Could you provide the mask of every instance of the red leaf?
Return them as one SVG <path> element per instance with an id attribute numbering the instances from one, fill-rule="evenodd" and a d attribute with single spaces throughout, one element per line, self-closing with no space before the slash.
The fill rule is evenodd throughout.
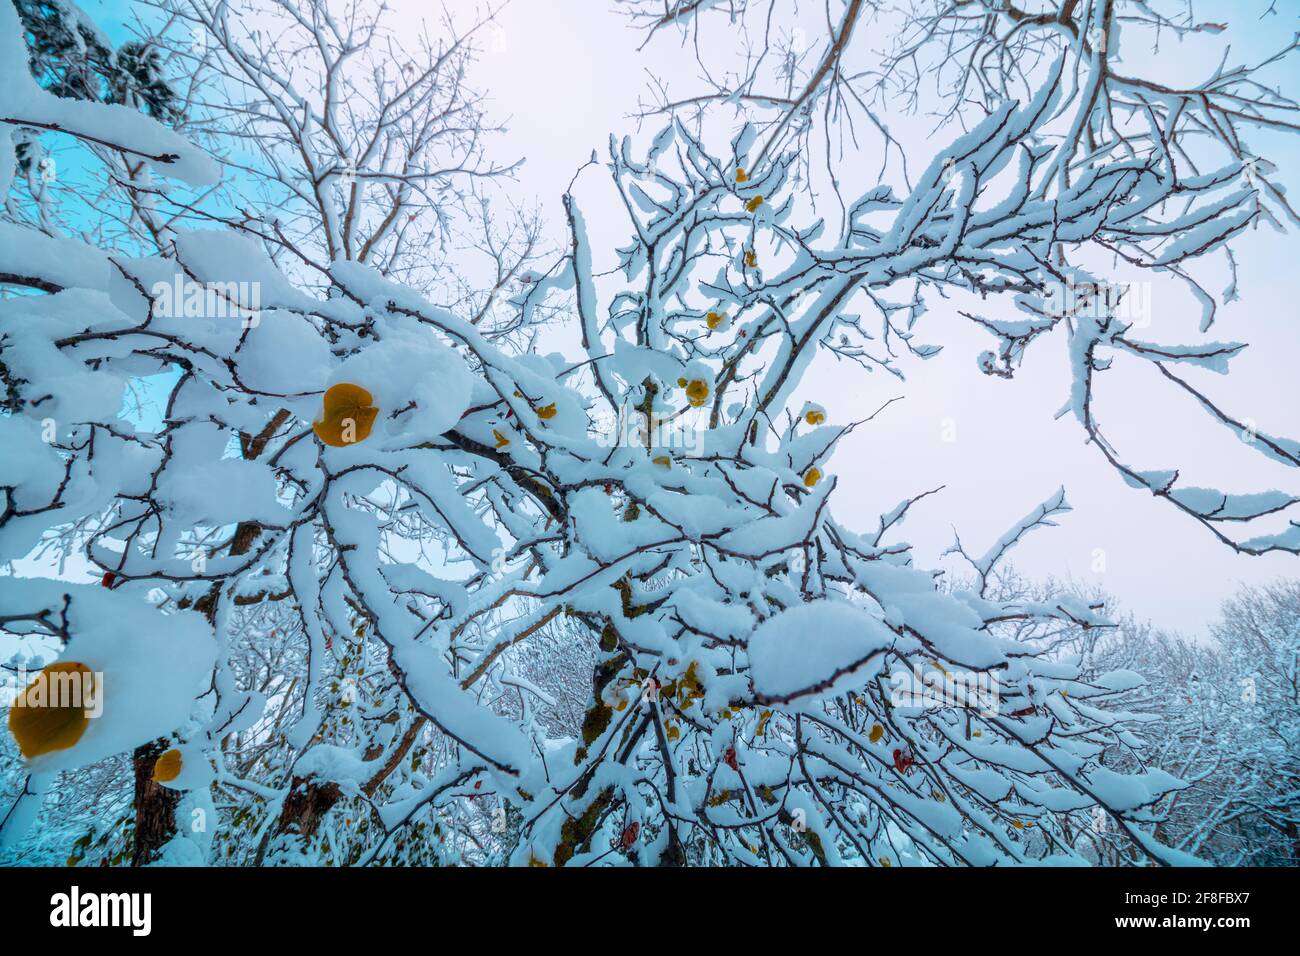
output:
<path id="1" fill-rule="evenodd" d="M 893 758 L 896 769 L 901 773 L 906 773 L 912 766 L 914 762 L 914 756 L 909 749 L 896 748 L 893 752 Z"/>
<path id="2" fill-rule="evenodd" d="M 640 827 L 639 822 L 634 821 L 626 827 L 622 835 L 622 845 L 624 849 L 629 849 L 637 842 Z"/>
<path id="3" fill-rule="evenodd" d="M 734 771 L 739 771 L 736 752 L 734 746 L 727 748 L 723 756 L 724 762 Z"/>
<path id="4" fill-rule="evenodd" d="M 1033 715 L 1036 711 L 1035 706 L 1031 705 L 1030 706 L 1014 711 L 1009 715 L 1012 717 L 1021 717 Z"/>
<path id="5" fill-rule="evenodd" d="M 115 572 L 107 571 L 104 574 L 101 580 L 101 587 L 110 588 L 113 586 L 116 577 Z"/>

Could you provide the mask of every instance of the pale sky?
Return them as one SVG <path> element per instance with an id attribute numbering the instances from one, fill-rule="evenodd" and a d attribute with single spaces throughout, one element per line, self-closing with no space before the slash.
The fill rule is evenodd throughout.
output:
<path id="1" fill-rule="evenodd" d="M 1014 555 L 1015 566 L 1028 577 L 1054 576 L 1104 586 L 1128 609 L 1162 627 L 1197 635 L 1238 585 L 1300 575 L 1300 559 L 1282 554 L 1256 558 L 1235 555 L 1195 522 L 1146 493 L 1127 488 L 1070 417 L 1052 418 L 1068 396 L 1064 334 L 1037 342 L 1011 382 L 979 373 L 975 357 L 993 342 L 935 298 L 917 336 L 946 348 L 929 362 L 905 360 L 906 381 L 819 359 L 797 399 L 814 398 L 836 419 L 861 418 L 894 395 L 906 397 L 842 444 L 827 469 L 841 479 L 833 510 L 840 520 L 866 531 L 902 498 L 942 484 L 947 489 L 915 508 L 901 535 L 914 544 L 918 566 L 960 568 L 939 558 L 956 531 L 975 554 L 1062 484 L 1074 508 L 1055 529 L 1035 533 Z M 539 204 L 556 242 L 564 241 L 561 195 L 594 148 L 604 160 L 609 133 L 633 134 L 643 150 L 659 126 L 652 121 L 639 131 L 632 117 L 652 75 L 669 80 L 675 93 L 697 90 L 698 65 L 667 33 L 638 53 L 643 38 L 604 0 L 514 0 L 503 12 L 471 79 L 490 94 L 492 114 L 510 127 L 497 143 L 497 159 L 527 159 L 509 194 Z M 1300 329 L 1296 320 L 1300 281 L 1293 238 L 1262 229 L 1237 242 L 1240 300 L 1221 309 L 1210 337 L 1252 343 L 1226 377 L 1196 370 L 1187 374 L 1227 411 L 1272 434 L 1300 438 Z M 1169 388 L 1149 365 L 1117 360 L 1115 369 L 1099 377 L 1097 414 L 1127 463 L 1142 469 L 1181 468 L 1184 483 L 1243 493 L 1278 488 L 1300 495 L 1300 473 L 1263 459 Z M 1298 0 L 1278 0 L 1279 15 L 1259 22 L 1264 0 L 1203 0 L 1195 6 L 1199 19 L 1245 24 L 1232 32 L 1233 60 L 1253 62 L 1297 29 Z M 585 170 L 574 191 L 591 227 L 597 272 L 614 265 L 613 246 L 626 242 L 627 226 L 602 166 Z M 1168 343 L 1196 343 L 1199 312 L 1186 292 L 1162 282 L 1152 287 L 1152 324 L 1142 337 Z M 1209 45 L 1165 43 L 1156 65 L 1144 50 L 1123 50 L 1130 69 L 1198 79 L 1217 59 L 1218 40 Z M 923 119 L 889 115 L 890 129 L 906 143 L 914 175 L 957 130 L 934 133 Z M 881 164 L 880 140 L 868 136 L 842 162 L 846 181 L 869 186 Z M 1249 145 L 1281 166 L 1280 179 L 1296 192 L 1297 143 L 1261 135 Z M 84 6 L 113 37 L 123 0 L 86 0 Z M 427 0 L 388 0 L 389 6 L 411 22 L 430 15 Z M 1282 80 L 1287 92 L 1300 92 L 1300 77 L 1293 68 Z M 455 0 L 448 7 L 469 16 L 481 5 Z M 1214 293 L 1227 286 L 1215 263 L 1210 271 Z M 717 32 L 720 64 L 729 55 Z M 1279 530 L 1284 520 L 1251 533 Z M 943 441 L 946 424 L 957 440 Z"/>

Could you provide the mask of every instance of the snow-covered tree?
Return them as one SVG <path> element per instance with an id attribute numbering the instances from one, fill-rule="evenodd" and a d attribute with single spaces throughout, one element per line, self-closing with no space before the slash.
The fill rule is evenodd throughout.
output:
<path id="1" fill-rule="evenodd" d="M 1221 747 L 1232 755 L 1218 774 L 1223 798 L 1184 845 L 1198 854 L 1211 839 L 1231 840 L 1233 857 L 1221 854 L 1219 859 L 1258 865 L 1300 865 L 1300 585 L 1292 582 L 1241 592 L 1225 604 L 1222 621 L 1212 630 L 1226 660 L 1226 684 L 1217 689 L 1228 718 L 1214 728 Z"/>
<path id="2" fill-rule="evenodd" d="M 576 351 L 544 355 L 499 338 L 331 238 L 309 281 L 276 264 L 262 243 L 235 226 L 177 231 L 163 254 L 133 256 L 0 223 L 0 281 L 20 292 L 0 302 L 0 371 L 5 389 L 0 559 L 20 559 L 54 535 L 104 573 L 102 586 L 50 578 L 0 582 L 0 624 L 54 664 L 23 700 L 62 674 L 93 693 L 97 717 L 78 706 L 10 710 L 26 776 L 1 829 L 10 846 L 81 769 L 160 739 L 151 769 L 137 759 L 133 842 L 117 858 L 266 863 L 479 862 L 895 866 L 1090 861 L 1076 836 L 1080 813 L 1104 821 L 1140 862 L 1179 863 L 1191 857 L 1157 838 L 1161 802 L 1186 785 L 1156 766 L 1116 766 L 1107 755 L 1137 744 L 1147 718 L 1121 705 L 1142 681 L 1130 671 L 1102 672 L 1024 633 L 1025 626 L 1106 628 L 1102 610 L 1072 596 L 1000 599 L 995 574 L 1016 544 L 1071 510 L 1057 490 L 995 541 L 955 543 L 972 568 L 969 586 L 942 589 L 896 534 L 923 491 L 859 529 L 836 519 L 835 447 L 873 413 L 844 400 L 796 404 L 793 395 L 819 349 L 891 368 L 936 349 L 918 338 L 927 299 L 963 293 L 988 300 L 979 322 L 998 344 L 977 361 L 991 374 L 1011 376 L 1033 341 L 1062 340 L 1072 367 L 1065 408 L 1129 483 L 1158 495 L 1243 552 L 1300 551 L 1300 526 L 1240 541 L 1224 533 L 1293 504 L 1284 493 L 1220 494 L 1126 464 L 1103 436 L 1091 406 L 1099 375 L 1116 359 L 1143 361 L 1197 396 L 1215 421 L 1239 425 L 1170 368 L 1227 365 L 1238 343 L 1147 343 L 1120 316 L 1108 263 L 1190 279 L 1190 265 L 1286 204 L 1265 170 L 1226 133 L 1210 138 L 1230 153 L 1207 164 L 1192 136 L 1224 109 L 1245 124 L 1284 101 L 1245 70 L 1219 69 L 1210 92 L 1175 94 L 1116 79 L 1104 51 L 1129 25 L 1112 0 L 1062 3 L 1026 89 L 988 88 L 988 112 L 937 144 L 910 182 L 847 196 L 838 228 L 812 217 L 796 196 L 796 125 L 833 92 L 860 2 L 851 0 L 825 42 L 830 60 L 770 124 L 744 124 L 725 147 L 676 120 L 643 145 L 611 137 L 606 165 L 628 216 L 624 245 L 594 250 L 577 182 L 566 199 L 568 254 L 527 274 L 508 302 L 521 328 L 570 302 Z M 201 188 L 219 175 L 212 158 L 137 111 L 52 96 L 22 70 L 16 15 L 0 3 L 0 119 L 4 128 L 49 124 Z M 173 370 L 156 428 L 121 419 L 122 395 L 143 377 Z M 1300 444 L 1258 433 L 1257 449 L 1295 465 Z M 963 26 L 970 4 L 955 3 L 935 22 Z M 981 4 L 995 25 L 1015 13 L 1007 4 Z M 150 800 L 159 788 L 183 794 L 174 805 Z"/>
<path id="3" fill-rule="evenodd" d="M 1296 826 L 1300 810 L 1296 760 L 1300 750 L 1300 699 L 1297 695 L 1297 668 L 1300 664 L 1300 583 L 1280 582 L 1262 588 L 1244 587 L 1224 603 L 1222 614 L 1201 641 L 1169 633 L 1121 612 L 1113 599 L 1099 591 L 1076 592 L 1075 597 L 1091 606 L 1106 607 L 1114 626 L 1102 628 L 1027 622 L 1019 626 L 1017 639 L 1035 644 L 1054 656 L 1079 659 L 1085 675 L 1120 670 L 1139 673 L 1146 679 L 1117 701 L 1117 705 L 1145 716 L 1130 739 L 1112 747 L 1103 759 L 1111 768 L 1136 769 L 1155 766 L 1178 777 L 1186 785 L 1153 807 L 1157 838 L 1217 865 L 1297 865 Z M 1131 841 L 1088 811 L 1076 815 L 1074 846 L 1088 857 L 1104 864 L 1125 864 L 1136 858 Z M 995 591 L 1001 600 L 1044 600 L 1068 587 L 1027 581 L 1014 572 L 999 576 Z"/>
<path id="4" fill-rule="evenodd" d="M 1300 583 L 1286 582 L 1259 588 L 1245 588 L 1225 602 L 1220 620 L 1211 627 L 1212 643 L 1202 645 L 1146 635 L 1132 647 L 1133 665 L 1149 673 L 1154 700 L 1141 702 L 1144 709 L 1161 716 L 1142 758 L 1161 764 L 1184 779 L 1189 787 L 1170 798 L 1161 832 L 1167 842 L 1222 865 L 1296 866 L 1300 859 Z"/>
<path id="5" fill-rule="evenodd" d="M 5 196 L 7 218 L 24 221 L 49 234 L 85 235 L 90 227 L 99 245 L 154 250 L 165 241 L 166 222 L 153 211 L 151 184 L 142 160 L 88 139 L 65 154 L 59 127 L 46 124 L 17 129 L 12 133 L 19 182 L 25 189 L 24 203 L 15 192 Z M 13 0 L 22 26 L 31 74 L 44 89 L 61 97 L 137 109 L 174 128 L 186 129 L 184 83 L 168 76 L 156 37 L 147 33 L 116 47 L 72 0 Z M 81 154 L 87 148 L 95 154 L 96 176 L 86 176 Z"/>
<path id="6" fill-rule="evenodd" d="M 91 101 L 135 106 L 162 122 L 171 124 L 181 116 L 179 97 L 162 73 L 160 49 L 147 41 L 129 41 L 116 50 L 112 44 L 78 6 L 68 0 L 13 0 L 26 36 L 30 65 L 33 75 L 44 88 L 60 96 Z"/>
<path id="7" fill-rule="evenodd" d="M 490 206 L 497 186 L 519 166 L 490 159 L 489 146 L 503 130 L 487 115 L 483 96 L 470 79 L 485 31 L 492 25 L 494 9 L 463 23 L 444 11 L 437 35 L 411 34 L 386 5 L 354 1 L 340 5 L 311 0 L 256 0 L 233 7 L 222 0 L 150 0 L 169 25 L 159 40 L 176 66 L 193 76 L 200 91 L 193 109 L 202 116 L 207 142 L 225 162 L 231 193 L 221 220 L 261 240 L 275 263 L 306 286 L 317 281 L 332 260 L 347 259 L 368 264 L 386 276 L 430 294 L 454 310 L 470 309 L 486 331 L 495 331 L 492 312 L 541 247 L 536 217 Z M 480 254 L 486 281 L 466 280 L 468 246 Z"/>

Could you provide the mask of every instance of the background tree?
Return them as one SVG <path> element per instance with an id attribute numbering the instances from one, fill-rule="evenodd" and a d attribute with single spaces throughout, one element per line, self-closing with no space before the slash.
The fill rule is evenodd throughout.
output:
<path id="1" fill-rule="evenodd" d="M 154 5 L 169 25 L 161 37 L 173 67 L 194 76 L 202 92 L 196 104 L 205 131 L 226 167 L 232 193 L 220 219 L 261 239 L 275 263 L 305 283 L 317 283 L 330 262 L 342 259 L 370 264 L 382 274 L 438 296 L 441 303 L 466 314 L 491 334 L 515 332 L 500 304 L 543 249 L 536 216 L 513 204 L 499 186 L 520 164 L 492 161 L 487 149 L 503 129 L 489 117 L 471 76 L 483 36 L 498 11 L 492 5 L 464 24 L 445 10 L 432 30 L 405 36 L 391 9 L 356 1 L 334 8 L 316 0 L 270 0 L 232 8 L 223 0 L 160 0 Z"/>
<path id="2" fill-rule="evenodd" d="M 1225 603 L 1220 617 L 1209 626 L 1206 640 L 1198 641 L 1172 634 L 1120 612 L 1114 600 L 1098 590 L 1075 595 L 1090 606 L 1106 606 L 1115 626 L 1104 628 L 1020 624 L 1018 638 L 1036 643 L 1062 659 L 1079 660 L 1086 674 L 1125 671 L 1141 673 L 1147 680 L 1124 697 L 1122 706 L 1146 716 L 1129 739 L 1111 749 L 1104 760 L 1108 766 L 1134 770 L 1156 765 L 1187 784 L 1154 807 L 1160 839 L 1218 865 L 1298 865 L 1294 838 L 1300 795 L 1295 786 L 1295 756 L 1300 703 L 1296 696 L 1297 638 L 1300 622 L 1296 582 L 1281 582 L 1262 588 L 1244 587 Z M 1123 866 L 1138 857 L 1130 840 L 1090 812 L 1077 814 L 1075 847 L 1100 863 Z M 1031 582 L 1013 573 L 995 583 L 999 599 L 1044 600 L 1063 589 L 1050 582 Z"/>
<path id="3" fill-rule="evenodd" d="M 1297 669 L 1300 665 L 1300 584 L 1282 582 L 1262 588 L 1244 588 L 1225 603 L 1221 619 L 1210 628 L 1215 642 L 1209 649 L 1197 649 L 1183 680 L 1169 689 L 1164 726 L 1174 731 L 1161 742 L 1166 765 L 1177 766 L 1194 785 L 1172 802 L 1170 832 L 1179 846 L 1227 865 L 1296 866 L 1300 861 L 1296 822 L 1300 819 L 1297 756 L 1300 739 L 1300 699 L 1297 695 Z"/>
<path id="4" fill-rule="evenodd" d="M 12 193 L 6 197 L 5 214 L 10 219 L 28 222 L 51 235 L 80 234 L 90 227 L 101 243 L 135 251 L 160 249 L 165 242 L 169 222 L 154 210 L 146 163 L 106 144 L 82 142 L 95 156 L 91 174 L 76 149 L 65 154 L 60 169 L 60 138 L 48 127 L 31 127 L 16 132 L 14 142 L 19 178 L 31 203 L 19 204 Z M 32 75 L 42 87 L 60 97 L 121 106 L 141 111 L 169 126 L 187 131 L 185 80 L 169 74 L 155 33 L 147 33 L 116 48 L 75 3 L 65 0 L 13 0 L 24 32 Z"/>

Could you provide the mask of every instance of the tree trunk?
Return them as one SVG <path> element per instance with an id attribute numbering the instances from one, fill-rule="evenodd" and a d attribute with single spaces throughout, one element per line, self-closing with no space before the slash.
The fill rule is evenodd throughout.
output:
<path id="1" fill-rule="evenodd" d="M 132 866 L 143 866 L 156 859 L 161 848 L 176 835 L 175 812 L 181 796 L 179 792 L 156 784 L 152 781 L 154 765 L 158 757 L 171 746 L 167 739 L 159 739 L 135 749 L 133 756 L 135 779 L 134 803 L 136 814 L 135 839 Z M 247 460 L 253 460 L 259 456 L 276 432 L 289 419 L 289 411 L 282 409 L 274 414 L 269 422 L 256 437 L 240 433 L 241 447 Z M 234 532 L 230 553 L 235 556 L 246 553 L 256 541 L 261 529 L 255 522 L 240 522 Z M 207 593 L 193 604 L 194 609 L 204 615 L 211 625 L 214 621 L 221 583 L 214 580 Z"/>
<path id="2" fill-rule="evenodd" d="M 135 826 L 132 867 L 148 865 L 157 858 L 162 847 L 176 835 L 175 813 L 181 794 L 177 791 L 161 786 L 153 781 L 154 766 L 159 756 L 169 748 L 170 742 L 163 737 L 135 749 L 133 756 L 133 763 L 135 782 Z"/>

